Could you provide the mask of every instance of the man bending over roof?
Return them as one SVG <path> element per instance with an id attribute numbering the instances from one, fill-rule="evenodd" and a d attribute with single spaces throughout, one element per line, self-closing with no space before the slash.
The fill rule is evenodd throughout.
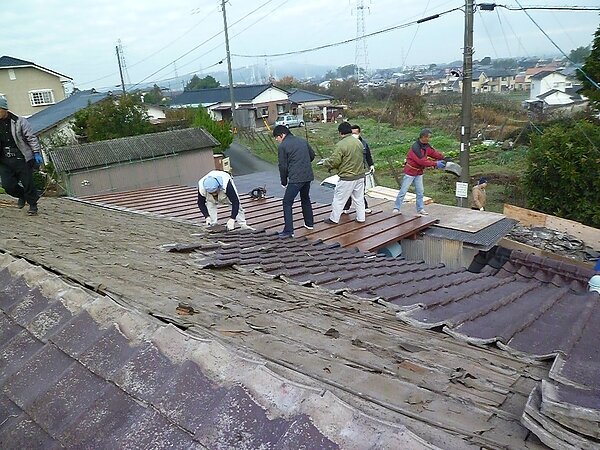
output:
<path id="1" fill-rule="evenodd" d="M 228 230 L 234 230 L 236 220 L 242 229 L 254 230 L 255 229 L 247 225 L 245 218 L 244 211 L 241 205 L 238 193 L 231 176 L 226 172 L 217 170 L 213 170 L 198 181 L 198 199 L 197 203 L 200 210 L 206 219 L 206 225 L 210 226 L 217 225 L 218 219 L 217 204 L 227 204 L 232 206 L 231 215 L 226 224 Z"/>

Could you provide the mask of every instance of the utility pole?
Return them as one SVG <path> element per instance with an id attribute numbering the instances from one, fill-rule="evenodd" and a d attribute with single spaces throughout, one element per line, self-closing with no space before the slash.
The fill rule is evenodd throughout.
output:
<path id="1" fill-rule="evenodd" d="M 121 62 L 121 58 L 118 44 L 116 47 L 116 52 L 118 61 L 120 76 L 122 90 L 123 94 L 126 94 L 126 92 L 124 80 L 122 67 Z"/>
<path id="2" fill-rule="evenodd" d="M 473 64 L 473 30 L 474 8 L 474 0 L 465 0 L 465 7 L 464 53 L 463 60 L 462 110 L 461 142 L 460 153 L 460 164 L 462 168 L 460 179 L 456 190 L 458 207 L 468 207 L 468 185 L 470 178 L 469 169 L 471 133 L 472 111 L 472 86 Z"/>
<path id="3" fill-rule="evenodd" d="M 230 99 L 232 115 L 232 121 L 235 128 L 237 124 L 235 110 L 236 109 L 234 91 L 233 80 L 233 76 L 232 72 L 230 51 L 229 44 L 228 30 L 226 14 L 226 10 L 225 6 L 226 0 L 221 0 L 222 11 L 223 15 L 224 29 L 228 69 L 229 87 Z"/>

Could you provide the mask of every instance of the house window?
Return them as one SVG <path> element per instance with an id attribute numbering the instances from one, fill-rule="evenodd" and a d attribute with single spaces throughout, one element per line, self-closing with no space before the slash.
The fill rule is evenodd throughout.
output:
<path id="1" fill-rule="evenodd" d="M 9 79 L 12 80 L 16 80 L 16 75 L 14 69 L 9 69 L 8 71 Z"/>
<path id="2" fill-rule="evenodd" d="M 32 106 L 37 106 L 50 105 L 55 103 L 53 94 L 53 90 L 40 90 L 36 91 L 30 91 L 29 93 L 30 101 Z"/>
<path id="3" fill-rule="evenodd" d="M 268 117 L 269 115 L 269 111 L 268 107 L 260 107 L 258 110 L 259 117 Z"/>
<path id="4" fill-rule="evenodd" d="M 285 109 L 285 105 L 281 104 L 278 104 L 277 107 L 277 113 L 278 115 L 282 114 L 286 112 Z"/>

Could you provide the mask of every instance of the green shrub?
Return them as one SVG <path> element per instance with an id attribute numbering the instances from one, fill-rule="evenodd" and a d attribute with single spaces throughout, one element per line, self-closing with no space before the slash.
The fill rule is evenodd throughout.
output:
<path id="1" fill-rule="evenodd" d="M 533 136 L 528 156 L 528 166 L 525 176 L 525 182 L 528 192 L 528 201 L 531 208 L 550 214 L 578 221 L 591 226 L 600 227 L 600 150 L 597 143 L 600 143 L 600 127 L 581 120 L 573 123 L 558 123 L 546 128 L 542 134 Z"/>
<path id="2" fill-rule="evenodd" d="M 199 107 L 196 110 L 192 125 L 194 127 L 199 127 L 203 128 L 215 138 L 220 143 L 219 152 L 223 152 L 229 147 L 233 141 L 233 136 L 229 122 L 221 121 L 220 123 L 213 120 L 205 108 Z"/>

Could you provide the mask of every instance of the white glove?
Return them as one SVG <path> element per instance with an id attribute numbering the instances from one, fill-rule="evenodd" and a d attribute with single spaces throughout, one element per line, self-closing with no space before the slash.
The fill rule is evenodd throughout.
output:
<path id="1" fill-rule="evenodd" d="M 322 159 L 316 163 L 318 165 L 322 165 L 326 162 L 324 161 L 326 160 Z"/>
<path id="2" fill-rule="evenodd" d="M 484 207 L 482 207 L 478 210 L 483 211 L 484 211 Z"/>
<path id="3" fill-rule="evenodd" d="M 227 221 L 227 222 L 226 226 L 228 231 L 230 231 L 234 229 L 235 225 L 235 219 L 231 218 Z"/>
<path id="4" fill-rule="evenodd" d="M 212 221 L 210 217 L 207 217 L 205 221 L 206 226 L 212 226 Z"/>
<path id="5" fill-rule="evenodd" d="M 371 167 L 370 165 L 370 169 L 369 173 L 372 174 L 373 174 L 375 169 L 373 164 Z"/>

